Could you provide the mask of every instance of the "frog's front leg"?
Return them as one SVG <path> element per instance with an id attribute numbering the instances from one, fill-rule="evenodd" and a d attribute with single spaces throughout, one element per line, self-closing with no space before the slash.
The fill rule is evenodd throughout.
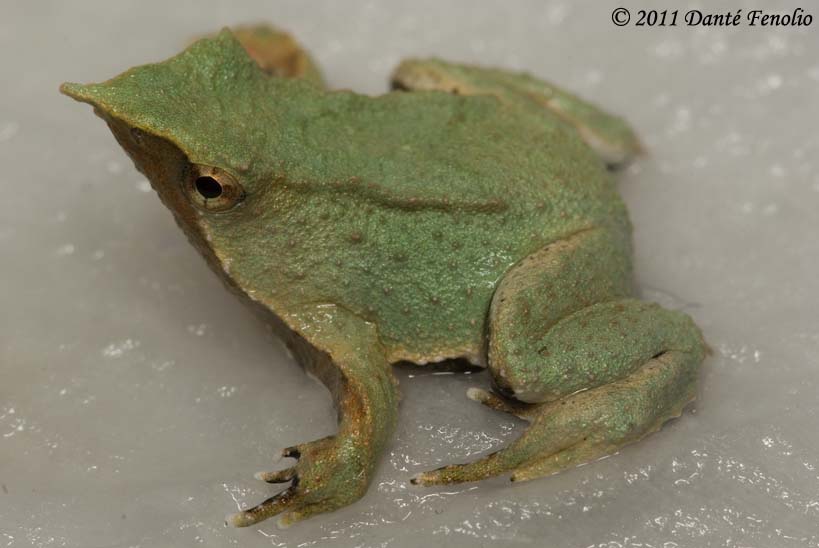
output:
<path id="1" fill-rule="evenodd" d="M 248 526 L 278 514 L 282 514 L 278 525 L 285 526 L 315 514 L 334 510 L 350 504 L 363 496 L 372 478 L 379 458 L 395 427 L 398 399 L 397 385 L 373 326 L 334 305 L 325 305 L 309 309 L 289 317 L 291 325 L 298 324 L 298 334 L 292 331 L 288 344 L 300 362 L 326 385 L 334 395 L 339 417 L 339 427 L 336 435 L 284 449 L 283 456 L 297 459 L 295 466 L 274 472 L 259 473 L 256 477 L 270 483 L 292 482 L 289 487 L 275 496 L 250 509 L 228 516 L 227 522 L 236 526 Z"/>
<path id="2" fill-rule="evenodd" d="M 532 421 L 526 432 L 508 447 L 470 464 L 449 466 L 415 476 L 414 483 L 437 484 L 479 480 L 499 473 L 512 472 L 512 480 L 527 480 L 608 455 L 658 429 L 667 420 L 680 414 L 683 407 L 694 398 L 698 368 L 704 356 L 704 344 L 699 330 L 687 315 L 628 298 L 628 241 L 602 229 L 591 229 L 574 235 L 528 257 L 512 269 L 500 283 L 490 309 L 489 365 L 497 391 L 504 397 L 473 388 L 468 395 L 496 409 L 507 411 Z"/>

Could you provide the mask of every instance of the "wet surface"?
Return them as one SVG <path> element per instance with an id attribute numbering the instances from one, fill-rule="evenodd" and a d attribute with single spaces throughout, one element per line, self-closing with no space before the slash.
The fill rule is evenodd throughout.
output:
<path id="1" fill-rule="evenodd" d="M 319 2 L 306 9 L 301 2 L 176 3 L 172 13 L 161 3 L 40 3 L 5 7 L 0 27 L 0 56 L 6 77 L 0 105 L 0 428 L 0 546 L 403 546 L 754 547 L 819 547 L 819 317 L 814 310 L 817 297 L 819 174 L 818 28 L 616 28 L 609 19 L 615 3 L 597 2 L 440 3 L 421 1 L 411 3 Z M 504 478 L 452 488 L 420 488 L 408 482 L 419 471 L 473 458 L 513 440 L 524 423 L 483 408 L 465 397 L 467 387 L 488 383 L 485 373 L 398 367 L 403 396 L 399 430 L 368 495 L 353 506 L 280 532 L 272 520 L 244 531 L 222 527 L 223 514 L 260 501 L 276 490 L 252 478 L 284 447 L 334 432 L 334 413 L 324 388 L 307 378 L 257 318 L 226 292 L 188 243 L 151 190 L 90 110 L 56 94 L 59 82 L 103 80 L 135 64 L 167 58 L 192 36 L 227 24 L 267 19 L 293 31 L 315 54 L 331 85 L 375 93 L 385 90 L 388 73 L 404 56 L 435 54 L 453 59 L 524 69 L 562 84 L 630 119 L 649 152 L 620 176 L 635 227 L 638 280 L 643 296 L 691 313 L 703 329 L 714 353 L 704 364 L 698 403 L 658 434 L 609 458 L 544 480 L 511 486 Z M 737 0 L 730 9 L 761 7 Z"/>

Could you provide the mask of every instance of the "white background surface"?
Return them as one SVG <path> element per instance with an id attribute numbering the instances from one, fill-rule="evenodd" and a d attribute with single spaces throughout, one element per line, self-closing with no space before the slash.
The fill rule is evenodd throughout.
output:
<path id="1" fill-rule="evenodd" d="M 819 333 L 817 260 L 819 220 L 819 20 L 807 29 L 715 28 L 618 29 L 610 21 L 612 2 L 173 2 L 3 2 L 0 27 L 0 546 L 138 547 L 161 546 L 354 546 L 819 547 Z M 243 531 L 222 527 L 223 514 L 260 501 L 276 491 L 252 478 L 282 447 L 332 433 L 335 417 L 325 390 L 307 378 L 254 316 L 222 288 L 92 110 L 57 94 L 60 81 L 102 81 L 135 64 L 161 60 L 179 51 L 191 36 L 230 24 L 267 20 L 290 30 L 316 55 L 331 85 L 371 93 L 385 91 L 387 74 L 404 55 L 429 55 L 527 70 L 566 86 L 631 120 L 649 152 L 620 178 L 634 220 L 639 284 L 647 297 L 692 313 L 715 351 L 705 363 L 697 405 L 653 437 L 608 459 L 546 479 L 512 487 L 503 479 L 445 489 L 414 488 L 407 479 L 418 471 L 472 458 L 513 438 L 523 425 L 465 399 L 465 389 L 487 377 L 407 369 L 398 371 L 403 394 L 399 431 L 366 498 L 345 509 L 279 532 L 272 521 Z M 723 9 L 774 7 L 774 2 L 717 2 Z M 801 6 L 819 17 L 815 2 L 779 2 L 784 11 Z M 632 11 L 660 3 L 626 1 Z"/>

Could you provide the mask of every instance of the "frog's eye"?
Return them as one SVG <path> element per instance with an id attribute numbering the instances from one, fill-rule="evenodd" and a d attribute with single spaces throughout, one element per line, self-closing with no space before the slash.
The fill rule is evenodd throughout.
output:
<path id="1" fill-rule="evenodd" d="M 244 192 L 241 186 L 235 178 L 224 170 L 215 167 L 198 165 L 194 166 L 184 188 L 187 194 L 193 203 L 202 209 L 215 212 L 228 210 L 240 202 L 244 197 Z"/>

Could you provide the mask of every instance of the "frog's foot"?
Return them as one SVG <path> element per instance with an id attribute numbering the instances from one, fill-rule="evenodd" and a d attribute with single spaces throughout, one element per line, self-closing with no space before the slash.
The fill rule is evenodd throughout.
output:
<path id="1" fill-rule="evenodd" d="M 511 473 L 511 481 L 523 481 L 552 474 L 570 467 L 586 463 L 616 452 L 621 446 L 635 441 L 659 429 L 664 422 L 680 415 L 684 406 L 693 399 L 692 365 L 696 358 L 689 353 L 668 351 L 652 359 L 625 379 L 571 395 L 549 403 L 529 405 L 525 416 L 533 421 L 522 436 L 507 447 L 472 463 L 448 466 L 414 476 L 412 483 L 427 485 L 445 484 L 475 481 L 503 473 Z M 498 396 L 481 400 L 493 408 L 519 415 L 520 407 L 498 407 L 497 402 L 503 400 Z"/>
<path id="2" fill-rule="evenodd" d="M 369 481 L 369 463 L 362 463 L 356 455 L 356 443 L 353 439 L 341 440 L 335 435 L 285 449 L 282 453 L 283 457 L 298 459 L 296 464 L 282 470 L 256 473 L 256 478 L 271 483 L 291 483 L 288 488 L 252 508 L 227 516 L 226 523 L 238 527 L 253 525 L 270 517 L 282 514 L 277 524 L 282 528 L 315 514 L 331 511 L 347 505 L 360 498 L 366 491 Z"/>
<path id="3" fill-rule="evenodd" d="M 625 164 L 642 149 L 635 134 L 624 120 L 601 109 L 595 105 L 557 86 L 524 73 L 451 63 L 436 59 L 415 60 L 411 59 L 402 62 L 392 75 L 392 88 L 403 90 L 437 90 L 463 95 L 493 95 L 502 101 L 514 103 L 557 120 L 574 129 L 578 134 L 609 166 L 616 167 Z"/>

